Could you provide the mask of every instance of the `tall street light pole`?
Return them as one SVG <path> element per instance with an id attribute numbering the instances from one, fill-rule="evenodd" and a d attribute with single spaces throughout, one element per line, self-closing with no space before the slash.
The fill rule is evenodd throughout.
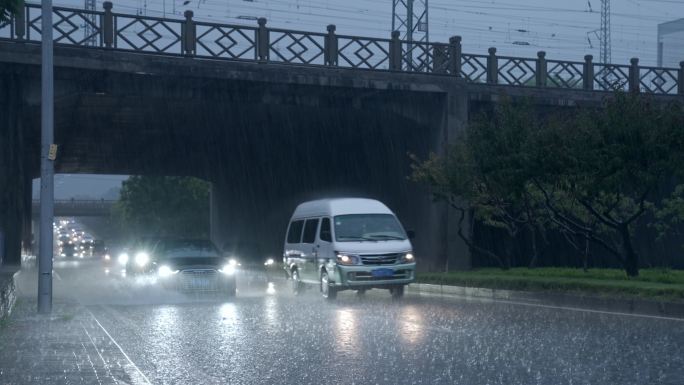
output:
<path id="1" fill-rule="evenodd" d="M 40 198 L 40 229 L 38 295 L 38 312 L 43 314 L 50 313 L 52 309 L 53 228 L 54 204 L 54 161 L 56 154 L 56 148 L 53 143 L 54 133 L 54 93 L 53 60 L 52 11 L 52 0 L 42 0 L 42 65 L 41 88 L 41 169 Z"/>

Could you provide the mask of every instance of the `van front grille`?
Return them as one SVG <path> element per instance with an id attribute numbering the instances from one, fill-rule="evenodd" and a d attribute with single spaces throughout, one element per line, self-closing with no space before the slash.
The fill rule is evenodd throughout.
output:
<path id="1" fill-rule="evenodd" d="M 403 253 L 393 253 L 391 254 L 367 255 L 360 255 L 361 260 L 363 265 L 387 265 L 396 264 L 401 257 Z"/>
<path id="2" fill-rule="evenodd" d="M 371 272 L 351 272 L 347 273 L 347 277 L 349 281 L 381 281 L 403 279 L 407 279 L 411 278 L 411 272 L 407 270 L 396 270 L 392 276 L 384 277 L 373 277 Z"/>

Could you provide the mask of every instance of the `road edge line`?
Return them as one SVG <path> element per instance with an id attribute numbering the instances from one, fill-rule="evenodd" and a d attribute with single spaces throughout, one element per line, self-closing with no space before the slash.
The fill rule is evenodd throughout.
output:
<path id="1" fill-rule="evenodd" d="M 147 377 L 125 352 L 122 348 L 110 334 L 103 326 L 95 316 L 92 311 L 86 308 L 88 312 L 93 319 L 102 330 L 109 338 L 112 342 L 120 351 L 127 360 L 129 362 L 148 384 L 152 385 L 152 383 Z"/>

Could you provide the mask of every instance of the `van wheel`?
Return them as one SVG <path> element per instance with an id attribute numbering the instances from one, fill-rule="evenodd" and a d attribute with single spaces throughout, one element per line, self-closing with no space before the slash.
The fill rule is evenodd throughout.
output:
<path id="1" fill-rule="evenodd" d="M 300 279 L 300 277 L 297 269 L 294 269 L 292 273 L 292 288 L 293 294 L 298 295 L 302 293 L 303 289 L 303 285 Z"/>
<path id="2" fill-rule="evenodd" d="M 323 297 L 329 300 L 333 300 L 337 297 L 337 292 L 336 288 L 332 287 L 330 287 L 328 273 L 324 270 L 321 275 L 321 278 L 320 289 Z"/>
<path id="3" fill-rule="evenodd" d="M 397 299 L 399 299 L 403 297 L 404 295 L 404 286 L 402 285 L 400 286 L 396 286 L 389 289 L 391 294 L 392 298 Z"/>

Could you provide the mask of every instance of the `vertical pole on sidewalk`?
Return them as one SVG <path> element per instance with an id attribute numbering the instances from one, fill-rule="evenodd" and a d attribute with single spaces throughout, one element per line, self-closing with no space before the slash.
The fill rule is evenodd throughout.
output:
<path id="1" fill-rule="evenodd" d="M 42 0 L 42 65 L 41 88 L 41 153 L 40 214 L 40 235 L 38 293 L 38 312 L 43 314 L 50 313 L 52 309 L 52 275 L 53 241 L 54 187 L 53 183 L 54 169 L 53 160 L 50 159 L 50 148 L 53 143 L 54 134 L 53 129 L 54 97 L 52 15 L 52 0 Z"/>

